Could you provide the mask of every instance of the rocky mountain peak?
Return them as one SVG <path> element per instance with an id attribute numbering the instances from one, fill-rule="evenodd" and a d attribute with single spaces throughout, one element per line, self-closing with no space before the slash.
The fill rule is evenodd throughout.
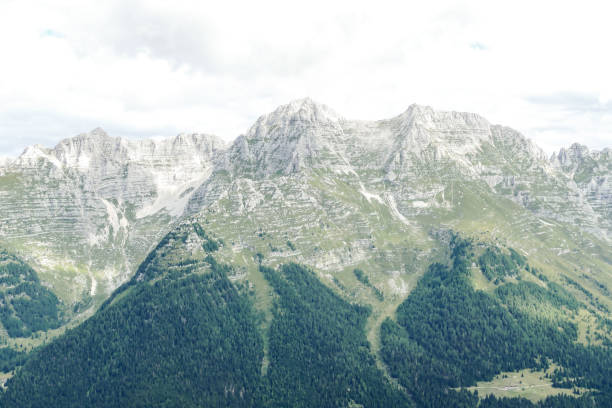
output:
<path id="1" fill-rule="evenodd" d="M 479 115 L 470 113 L 449 111 L 436 111 L 430 107 L 413 104 L 406 111 L 390 120 L 392 130 L 395 140 L 387 160 L 386 168 L 389 178 L 394 179 L 407 172 L 413 167 L 415 162 L 432 163 L 442 161 L 449 161 L 457 163 L 468 169 L 473 166 L 466 156 L 478 154 L 485 142 L 492 142 L 492 127 L 488 121 Z"/>
<path id="2" fill-rule="evenodd" d="M 0 220 L 0 234 L 8 244 L 39 246 L 35 254 L 50 272 L 75 256 L 95 274 L 90 291 L 112 289 L 126 277 L 160 235 L 182 217 L 205 211 L 224 217 L 222 225 L 237 225 L 235 237 L 241 237 L 246 224 L 233 224 L 234 219 L 251 214 L 266 225 L 276 222 L 280 230 L 302 218 L 311 221 L 314 210 L 329 211 L 362 222 L 357 207 L 374 211 L 373 205 L 382 206 L 384 217 L 403 226 L 411 225 L 417 215 L 445 216 L 474 199 L 509 200 L 538 216 L 572 223 L 579 214 L 585 229 L 606 237 L 612 229 L 610 150 L 597 153 L 577 144 L 554 156 L 566 164 L 580 157 L 593 157 L 582 164 L 583 171 L 556 171 L 538 147 L 518 132 L 503 126 L 492 125 L 479 114 L 437 111 L 427 106 L 413 105 L 395 118 L 376 121 L 346 120 L 326 106 L 307 98 L 290 102 L 260 117 L 246 133 L 229 146 L 212 135 L 185 132 L 170 138 L 129 140 L 111 136 L 100 128 L 62 141 L 53 149 L 31 145 L 17 160 L 0 162 L 0 175 L 8 175 L 0 185 L 0 208 L 6 217 Z M 294 219 L 279 217 L 279 209 L 296 211 Z M 84 283 L 75 284 L 75 297 L 82 293 Z M 336 218 L 331 224 L 345 224 L 345 218 Z M 23 242 L 24 233 L 31 238 Z"/>
<path id="3" fill-rule="evenodd" d="M 295 124 L 300 123 L 321 124 L 327 124 L 337 122 L 342 118 L 339 115 L 326 105 L 315 102 L 310 97 L 294 100 L 287 104 L 280 106 L 271 113 L 261 116 L 258 120 L 254 127 L 263 122 L 270 125 L 277 124 Z"/>
<path id="4" fill-rule="evenodd" d="M 113 167 L 119 169 L 126 165 L 139 163 L 144 164 L 157 165 L 165 161 L 167 165 L 176 164 L 180 157 L 187 162 L 204 163 L 203 167 L 209 166 L 213 159 L 218 153 L 227 149 L 227 145 L 224 141 L 213 135 L 197 133 L 184 133 L 168 138 L 129 140 L 111 136 L 102 129 L 98 127 L 89 132 L 65 139 L 60 142 L 52 149 L 37 145 L 27 147 L 17 160 L 13 160 L 10 164 L 20 167 L 30 167 L 38 165 L 40 160 L 59 168 L 72 169 L 84 172 L 96 169 Z"/>
<path id="5" fill-rule="evenodd" d="M 341 117 L 330 108 L 325 105 L 316 103 L 311 98 L 302 98 L 280 106 L 272 112 L 261 116 L 249 130 L 245 136 L 250 140 L 265 139 L 267 142 L 271 137 L 283 142 L 281 135 L 287 135 L 291 132 L 293 136 L 297 136 L 293 130 L 301 131 L 310 128 L 325 128 L 327 127 L 338 128 Z"/>
<path id="6" fill-rule="evenodd" d="M 80 134 L 76 136 L 62 140 L 52 151 L 52 153 L 62 165 L 68 168 L 74 168 L 84 170 L 88 168 L 91 162 L 102 162 L 111 161 L 120 162 L 125 160 L 127 156 L 124 142 L 119 138 L 111 137 L 102 129 L 98 127 L 87 133 Z"/>
<path id="7" fill-rule="evenodd" d="M 48 165 L 50 163 L 58 167 L 59 163 L 56 158 L 52 155 L 50 150 L 39 144 L 35 144 L 27 147 L 24 150 L 15 160 L 7 160 L 4 165 L 27 171 L 38 168 L 42 164 Z"/>
<path id="8" fill-rule="evenodd" d="M 55 150 L 59 150 L 64 148 L 70 145 L 80 148 L 93 148 L 93 146 L 98 146 L 102 144 L 112 143 L 116 142 L 119 138 L 115 138 L 108 135 L 108 133 L 101 128 L 98 127 L 86 133 L 82 133 L 78 135 L 64 139 L 56 145 Z"/>
<path id="9" fill-rule="evenodd" d="M 444 131 L 452 128 L 454 130 L 488 130 L 491 124 L 483 117 L 475 113 L 451 111 L 438 111 L 428 106 L 413 104 L 408 107 L 409 108 L 393 120 L 401 123 L 405 126 L 420 126 L 432 130 Z"/>
<path id="10" fill-rule="evenodd" d="M 132 141 L 127 141 L 125 144 L 129 152 L 129 156 L 131 161 L 148 160 L 154 158 L 158 159 L 173 157 L 185 157 L 188 161 L 196 158 L 208 161 L 212 161 L 221 152 L 227 149 L 227 143 L 216 136 L 208 134 L 198 133 L 182 133 L 170 138 L 163 138 L 147 139 Z"/>
<path id="11" fill-rule="evenodd" d="M 561 148 L 559 152 L 555 153 L 551 156 L 551 160 L 552 164 L 562 168 L 567 169 L 578 166 L 585 158 L 590 157 L 590 152 L 587 146 L 578 143 L 574 143 L 568 148 Z"/>
<path id="12" fill-rule="evenodd" d="M 96 127 L 88 133 L 86 135 L 91 138 L 108 138 L 109 136 L 106 131 L 102 128 L 100 127 Z"/>
<path id="13" fill-rule="evenodd" d="M 168 144 L 174 148 L 174 149 L 192 147 L 199 152 L 211 154 L 218 151 L 226 150 L 229 147 L 225 141 L 214 135 L 202 133 L 181 133 L 176 136 L 169 139 Z"/>
<path id="14" fill-rule="evenodd" d="M 21 159 L 32 158 L 36 158 L 42 155 L 47 155 L 49 152 L 49 150 L 43 146 L 39 144 L 33 144 L 35 145 L 27 146 L 19 157 Z"/>
<path id="15" fill-rule="evenodd" d="M 333 150 L 334 139 L 342 132 L 341 122 L 342 118 L 326 105 L 316 103 L 311 98 L 303 98 L 279 107 L 271 113 L 261 116 L 249 130 L 246 134 L 238 138 L 233 144 L 230 154 L 230 162 L 240 164 L 232 167 L 238 172 L 247 171 L 260 174 L 287 173 L 301 169 L 307 162 L 311 165 L 316 165 L 316 160 L 324 151 Z"/>
<path id="16" fill-rule="evenodd" d="M 404 112 L 392 120 L 395 124 L 399 134 L 404 136 L 403 141 L 403 147 L 413 151 L 419 151 L 433 145 L 440 146 L 451 151 L 456 151 L 461 153 L 475 150 L 484 141 L 490 139 L 490 123 L 480 115 L 471 113 L 450 111 L 436 111 L 430 107 L 413 104 Z"/>

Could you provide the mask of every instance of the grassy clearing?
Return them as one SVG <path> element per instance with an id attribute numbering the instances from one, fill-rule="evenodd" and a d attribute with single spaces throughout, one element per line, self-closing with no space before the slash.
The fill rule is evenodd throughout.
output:
<path id="1" fill-rule="evenodd" d="M 14 375 L 14 372 L 4 373 L 0 372 L 0 389 L 5 389 L 5 385 L 6 381 Z"/>
<path id="2" fill-rule="evenodd" d="M 551 381 L 545 377 L 546 373 L 552 373 L 555 367 L 551 366 L 547 372 L 543 371 L 533 371 L 526 369 L 514 372 L 503 372 L 496 376 L 492 381 L 484 382 L 480 382 L 475 386 L 467 388 L 470 391 L 478 391 L 479 396 L 483 398 L 489 395 L 493 395 L 497 397 L 522 397 L 535 402 L 542 400 L 549 396 L 564 394 L 578 396 L 588 390 L 582 389 L 571 390 L 573 389 L 557 388 L 553 387 Z"/>
<path id="3" fill-rule="evenodd" d="M 23 351 L 30 351 L 37 347 L 50 342 L 55 338 L 63 334 L 68 329 L 74 328 L 93 315 L 96 310 L 96 307 L 90 307 L 78 315 L 66 324 L 56 329 L 49 330 L 45 332 L 41 331 L 35 333 L 30 337 L 21 337 L 13 338 L 6 336 L 0 337 L 0 341 L 5 345 L 16 350 Z"/>

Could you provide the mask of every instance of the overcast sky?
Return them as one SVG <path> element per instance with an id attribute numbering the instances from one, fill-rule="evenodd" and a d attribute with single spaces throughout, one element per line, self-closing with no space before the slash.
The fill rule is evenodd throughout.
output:
<path id="1" fill-rule="evenodd" d="M 62 139 L 102 126 L 111 135 L 132 138 L 174 135 L 181 132 L 210 132 L 230 141 L 247 130 L 257 117 L 291 100 L 307 96 L 329 106 L 348 119 L 380 119 L 396 116 L 413 103 L 429 105 L 436 109 L 477 112 L 491 121 L 518 129 L 549 152 L 578 141 L 592 148 L 612 147 L 612 10 L 605 1 L 396 1 L 347 2 L 315 1 L 116 1 L 55 1 L 0 0 L 0 155 L 17 156 L 27 144 L 39 143 L 51 147 Z"/>

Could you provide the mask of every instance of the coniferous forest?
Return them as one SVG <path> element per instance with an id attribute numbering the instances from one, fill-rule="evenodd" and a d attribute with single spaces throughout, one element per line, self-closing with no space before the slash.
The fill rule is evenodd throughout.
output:
<path id="1" fill-rule="evenodd" d="M 41 284 L 37 274 L 30 266 L 21 259 L 5 250 L 0 248 L 0 320 L 10 337 L 26 337 L 37 331 L 43 331 L 59 327 L 62 323 L 60 302 L 53 292 Z"/>
<path id="2" fill-rule="evenodd" d="M 185 235 L 169 234 L 142 264 L 134 278 L 116 291 L 92 318 L 27 356 L 0 350 L 3 361 L 26 360 L 0 397 L 1 406 L 32 407 L 193 407 L 216 406 L 273 407 L 352 406 L 375 407 L 601 407 L 612 406 L 612 354 L 607 344 L 587 346 L 577 342 L 577 327 L 565 319 L 534 318 L 528 311 L 535 304 L 571 311 L 581 307 L 577 299 L 566 290 L 548 281 L 541 285 L 514 279 L 498 285 L 492 293 L 474 289 L 470 277 L 475 264 L 489 281 L 516 276 L 519 269 L 528 267 L 526 258 L 487 247 L 477 258 L 473 242 L 456 235 L 451 239 L 449 264 L 433 263 L 392 317 L 385 320 L 380 329 L 380 357 L 385 369 L 378 365 L 366 336 L 366 322 L 371 313 L 370 307 L 350 302 L 321 282 L 313 270 L 293 263 L 274 268 L 260 266 L 260 271 L 274 292 L 270 327 L 263 329 L 250 296 L 228 279 L 234 269 L 215 260 L 215 253 L 222 244 L 199 228 L 195 228 L 207 257 L 202 260 L 175 259 L 167 247 L 186 244 Z M 465 388 L 507 371 L 548 368 L 552 363 L 559 367 L 551 378 L 557 387 L 588 389 L 580 396 L 556 395 L 535 403 L 522 398 L 481 397 Z M 371 287 L 364 272 L 357 269 L 354 276 Z"/>
<path id="3" fill-rule="evenodd" d="M 585 346 L 577 343 L 577 329 L 572 323 L 531 318 L 510 300 L 514 297 L 536 296 L 540 302 L 549 302 L 569 308 L 576 308 L 576 300 L 566 293 L 560 294 L 556 286 L 546 289 L 524 282 L 506 284 L 497 288 L 494 296 L 481 291 L 474 290 L 469 281 L 469 266 L 473 259 L 471 242 L 455 236 L 452 243 L 451 265 L 433 264 L 414 290 L 397 310 L 397 323 L 387 318 L 381 329 L 383 359 L 393 375 L 405 386 L 419 406 L 433 407 L 444 406 L 477 406 L 478 400 L 475 395 L 452 389 L 473 385 L 478 381 L 491 379 L 495 374 L 527 368 L 543 368 L 553 362 L 565 368 L 557 372 L 554 380 L 557 385 L 568 387 L 578 386 L 598 390 L 578 398 L 567 396 L 552 396 L 536 405 L 544 407 L 571 406 L 609 406 L 612 402 L 612 354 L 609 347 Z M 484 407 L 509 406 L 536 406 L 526 399 L 500 399 L 488 397 L 479 404 Z"/>

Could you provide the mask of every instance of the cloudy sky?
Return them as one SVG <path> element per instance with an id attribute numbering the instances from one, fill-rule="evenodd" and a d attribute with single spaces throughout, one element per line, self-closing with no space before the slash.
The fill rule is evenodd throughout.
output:
<path id="1" fill-rule="evenodd" d="M 16 156 L 29 144 L 55 145 L 59 140 L 101 126 L 112 135 L 134 138 L 174 135 L 181 132 L 210 132 L 230 141 L 245 131 L 258 116 L 288 101 L 306 96 L 326 104 L 347 118 L 380 119 L 397 115 L 413 103 L 429 105 L 437 109 L 478 112 L 491 121 L 518 129 L 549 152 L 577 141 L 596 149 L 612 145 L 612 11 L 605 1 L 448 1 L 396 2 L 326 1 L 166 1 L 0 0 L 0 155 Z"/>

